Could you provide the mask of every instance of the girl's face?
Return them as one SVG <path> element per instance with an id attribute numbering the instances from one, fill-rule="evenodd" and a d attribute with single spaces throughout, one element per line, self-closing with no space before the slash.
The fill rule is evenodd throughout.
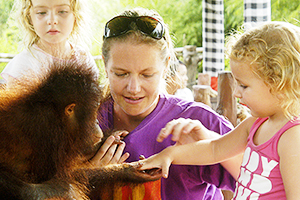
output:
<path id="1" fill-rule="evenodd" d="M 251 111 L 252 116 L 257 117 L 263 117 L 272 116 L 276 113 L 280 112 L 280 107 L 278 98 L 270 92 L 270 88 L 255 74 L 251 71 L 249 62 L 230 60 L 230 64 L 232 72 L 237 82 L 237 87 L 235 91 L 235 96 L 240 99 L 240 103 L 247 105 Z"/>
<path id="2" fill-rule="evenodd" d="M 31 22 L 37 35 L 40 37 L 40 41 L 44 45 L 65 45 L 68 38 L 73 29 L 75 18 L 70 6 L 70 0 L 32 0 L 32 7 L 30 13 L 31 18 Z"/>
<path id="3" fill-rule="evenodd" d="M 112 46 L 110 52 L 109 59 L 106 64 L 106 71 L 109 81 L 112 96 L 115 102 L 115 112 L 124 112 L 126 115 L 131 116 L 144 118 L 154 110 L 158 102 L 160 89 L 166 67 L 166 62 L 161 57 L 159 49 L 147 44 L 133 44 L 129 41 L 125 42 L 115 42 Z"/>

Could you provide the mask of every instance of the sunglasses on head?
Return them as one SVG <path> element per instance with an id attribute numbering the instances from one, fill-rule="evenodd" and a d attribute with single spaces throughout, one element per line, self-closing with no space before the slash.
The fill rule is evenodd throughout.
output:
<path id="1" fill-rule="evenodd" d="M 148 16 L 131 17 L 123 16 L 119 16 L 110 20 L 106 23 L 103 38 L 105 39 L 107 38 L 119 36 L 124 34 L 133 29 L 131 25 L 131 23 L 135 23 L 139 31 L 155 39 L 160 39 L 164 37 L 164 28 L 162 23 L 156 19 Z"/>

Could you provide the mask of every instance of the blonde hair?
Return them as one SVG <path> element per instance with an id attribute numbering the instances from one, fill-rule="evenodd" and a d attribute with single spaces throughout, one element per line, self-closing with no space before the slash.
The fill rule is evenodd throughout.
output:
<path id="1" fill-rule="evenodd" d="M 90 20 L 88 14 L 88 9 L 85 0 L 70 0 L 70 6 L 75 18 L 74 26 L 69 38 L 70 41 L 76 44 L 79 44 L 85 48 L 88 49 L 91 43 L 91 30 L 89 24 Z M 36 33 L 32 24 L 31 23 L 30 11 L 32 7 L 32 0 L 15 0 L 14 5 L 12 11 L 13 18 L 17 21 L 22 34 L 22 43 L 25 48 L 29 48 L 31 46 L 35 43 L 39 41 L 39 37 Z"/>
<path id="2" fill-rule="evenodd" d="M 136 44 L 143 43 L 155 46 L 156 47 L 161 50 L 162 59 L 168 62 L 170 57 L 171 60 L 177 59 L 174 53 L 173 42 L 170 35 L 168 27 L 164 22 L 161 16 L 155 11 L 142 8 L 135 8 L 133 9 L 127 10 L 118 15 L 119 16 L 135 17 L 142 16 L 147 16 L 152 17 L 158 20 L 163 24 L 165 32 L 164 38 L 158 40 L 148 36 L 140 32 L 134 24 L 133 25 L 133 30 L 128 31 L 127 33 L 119 36 L 110 38 L 104 39 L 102 47 L 102 54 L 104 58 L 104 61 L 107 62 L 109 58 L 110 47 L 113 45 L 111 44 L 117 41 L 118 42 L 131 41 L 135 43 Z"/>
<path id="3" fill-rule="evenodd" d="M 250 66 L 252 71 L 265 82 L 266 85 L 270 87 L 270 92 L 280 98 L 280 104 L 286 116 L 291 119 L 294 117 L 299 115 L 300 109 L 300 100 L 299 102 L 300 94 L 300 28 L 289 23 L 283 22 L 268 22 L 249 30 L 242 34 L 238 33 L 230 36 L 227 45 L 227 55 L 233 60 L 250 62 Z"/>

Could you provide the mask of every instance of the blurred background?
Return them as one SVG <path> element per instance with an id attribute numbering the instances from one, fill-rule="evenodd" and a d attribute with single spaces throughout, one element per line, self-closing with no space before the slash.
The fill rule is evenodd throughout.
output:
<path id="1" fill-rule="evenodd" d="M 91 52 L 93 56 L 101 55 L 101 48 L 103 29 L 106 21 L 115 15 L 128 8 L 139 7 L 144 7 L 149 9 L 153 9 L 160 13 L 169 26 L 174 42 L 175 47 L 182 47 L 186 45 L 194 45 L 198 47 L 202 47 L 202 0 L 109 0 L 85 0 L 87 1 L 92 14 L 93 33 Z M 14 20 L 10 18 L 10 13 L 14 0 L 0 0 L 0 53 L 17 54 L 22 50 L 18 48 L 20 33 Z M 286 21 L 299 26 L 300 24 L 300 7 L 299 0 L 271 0 L 272 21 Z M 225 36 L 231 31 L 240 27 L 243 22 L 243 0 L 224 0 Z M 0 63 L 0 72 L 1 72 L 7 63 Z M 101 60 L 96 62 L 101 69 L 102 64 Z M 201 63 L 199 63 L 199 72 L 201 72 Z M 225 61 L 225 65 L 229 66 Z"/>

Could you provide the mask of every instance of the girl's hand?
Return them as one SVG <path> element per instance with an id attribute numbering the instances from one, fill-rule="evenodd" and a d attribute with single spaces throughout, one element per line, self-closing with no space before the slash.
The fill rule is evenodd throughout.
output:
<path id="1" fill-rule="evenodd" d="M 173 159 L 171 155 L 172 150 L 172 146 L 171 146 L 169 147 L 168 147 L 159 153 L 152 156 L 146 159 L 145 159 L 138 161 L 138 162 L 142 165 L 140 169 L 142 170 L 156 168 L 162 169 L 162 175 L 164 178 L 168 178 L 169 168 L 172 163 Z"/>
<path id="2" fill-rule="evenodd" d="M 122 154 L 125 147 L 125 142 L 121 141 L 120 138 L 124 137 L 129 133 L 125 131 L 119 131 L 117 132 L 116 132 L 112 135 L 108 137 L 104 143 L 100 148 L 96 154 L 90 161 L 93 165 L 98 166 L 104 166 L 110 164 L 119 164 L 125 162 L 128 157 L 129 157 L 129 153 Z"/>
<path id="3" fill-rule="evenodd" d="M 196 120 L 180 118 L 171 121 L 167 123 L 167 125 L 162 129 L 157 138 L 157 142 L 161 142 L 170 135 L 172 135 L 172 140 L 176 142 L 176 145 L 180 145 L 195 142 L 200 140 L 217 138 L 221 136 L 220 135 L 211 131 L 210 131 L 204 127 L 200 121 Z"/>

